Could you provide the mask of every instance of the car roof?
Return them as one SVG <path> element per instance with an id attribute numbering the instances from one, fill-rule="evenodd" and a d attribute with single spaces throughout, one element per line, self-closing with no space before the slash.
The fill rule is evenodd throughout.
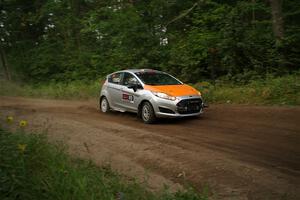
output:
<path id="1" fill-rule="evenodd" d="M 142 72 L 162 72 L 157 70 L 151 69 L 125 69 L 127 70 L 117 71 L 120 72 L 129 72 L 133 73 Z"/>

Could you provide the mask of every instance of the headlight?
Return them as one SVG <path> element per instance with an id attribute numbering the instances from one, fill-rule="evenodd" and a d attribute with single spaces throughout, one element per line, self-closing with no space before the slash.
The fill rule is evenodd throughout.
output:
<path id="1" fill-rule="evenodd" d="M 198 95 L 201 96 L 201 92 L 198 91 Z"/>
<path id="2" fill-rule="evenodd" d="M 151 91 L 154 95 L 160 98 L 167 99 L 168 100 L 175 101 L 176 99 L 176 97 L 170 96 L 164 93 L 159 92 L 155 92 Z"/>

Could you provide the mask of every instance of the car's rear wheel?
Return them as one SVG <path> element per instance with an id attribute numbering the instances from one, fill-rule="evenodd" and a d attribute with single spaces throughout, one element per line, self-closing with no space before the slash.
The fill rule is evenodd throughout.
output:
<path id="1" fill-rule="evenodd" d="M 144 102 L 141 108 L 141 117 L 144 123 L 149 124 L 154 123 L 156 120 L 156 118 L 153 107 L 152 107 L 151 103 L 147 102 Z"/>
<path id="2" fill-rule="evenodd" d="M 100 100 L 100 108 L 101 112 L 106 113 L 110 111 L 110 108 L 109 103 L 106 97 L 102 97 Z"/>

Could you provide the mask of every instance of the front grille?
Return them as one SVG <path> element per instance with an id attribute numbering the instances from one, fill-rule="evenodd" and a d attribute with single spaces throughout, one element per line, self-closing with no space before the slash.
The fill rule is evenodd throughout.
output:
<path id="1" fill-rule="evenodd" d="M 175 112 L 169 109 L 161 107 L 159 107 L 160 112 L 165 113 L 175 114 Z"/>
<path id="2" fill-rule="evenodd" d="M 202 99 L 200 98 L 196 98 L 192 99 L 188 99 L 182 100 L 181 101 L 177 103 L 177 109 L 178 113 L 183 114 L 190 114 L 200 112 L 200 111 L 202 107 Z"/>

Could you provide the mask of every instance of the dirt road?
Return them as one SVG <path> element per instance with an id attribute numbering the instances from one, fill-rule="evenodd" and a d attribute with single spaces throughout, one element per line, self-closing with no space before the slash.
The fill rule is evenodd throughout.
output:
<path id="1" fill-rule="evenodd" d="M 300 107 L 266 107 L 223 105 L 211 105 L 202 117 L 176 120 L 163 120 L 154 125 L 145 125 L 133 114 L 116 112 L 108 114 L 102 114 L 97 111 L 97 101 L 66 101 L 31 99 L 7 97 L 0 97 L 0 112 L 2 121 L 6 115 L 13 115 L 17 118 L 30 120 L 28 129 L 39 131 L 47 131 L 52 140 L 62 140 L 68 144 L 70 153 L 74 155 L 90 159 L 99 164 L 109 164 L 115 169 L 129 176 L 139 177 L 149 188 L 158 189 L 164 184 L 170 185 L 172 189 L 180 188 L 182 184 L 191 184 L 201 191 L 205 187 L 209 187 L 213 199 L 282 199 L 293 200 L 300 199 Z"/>

